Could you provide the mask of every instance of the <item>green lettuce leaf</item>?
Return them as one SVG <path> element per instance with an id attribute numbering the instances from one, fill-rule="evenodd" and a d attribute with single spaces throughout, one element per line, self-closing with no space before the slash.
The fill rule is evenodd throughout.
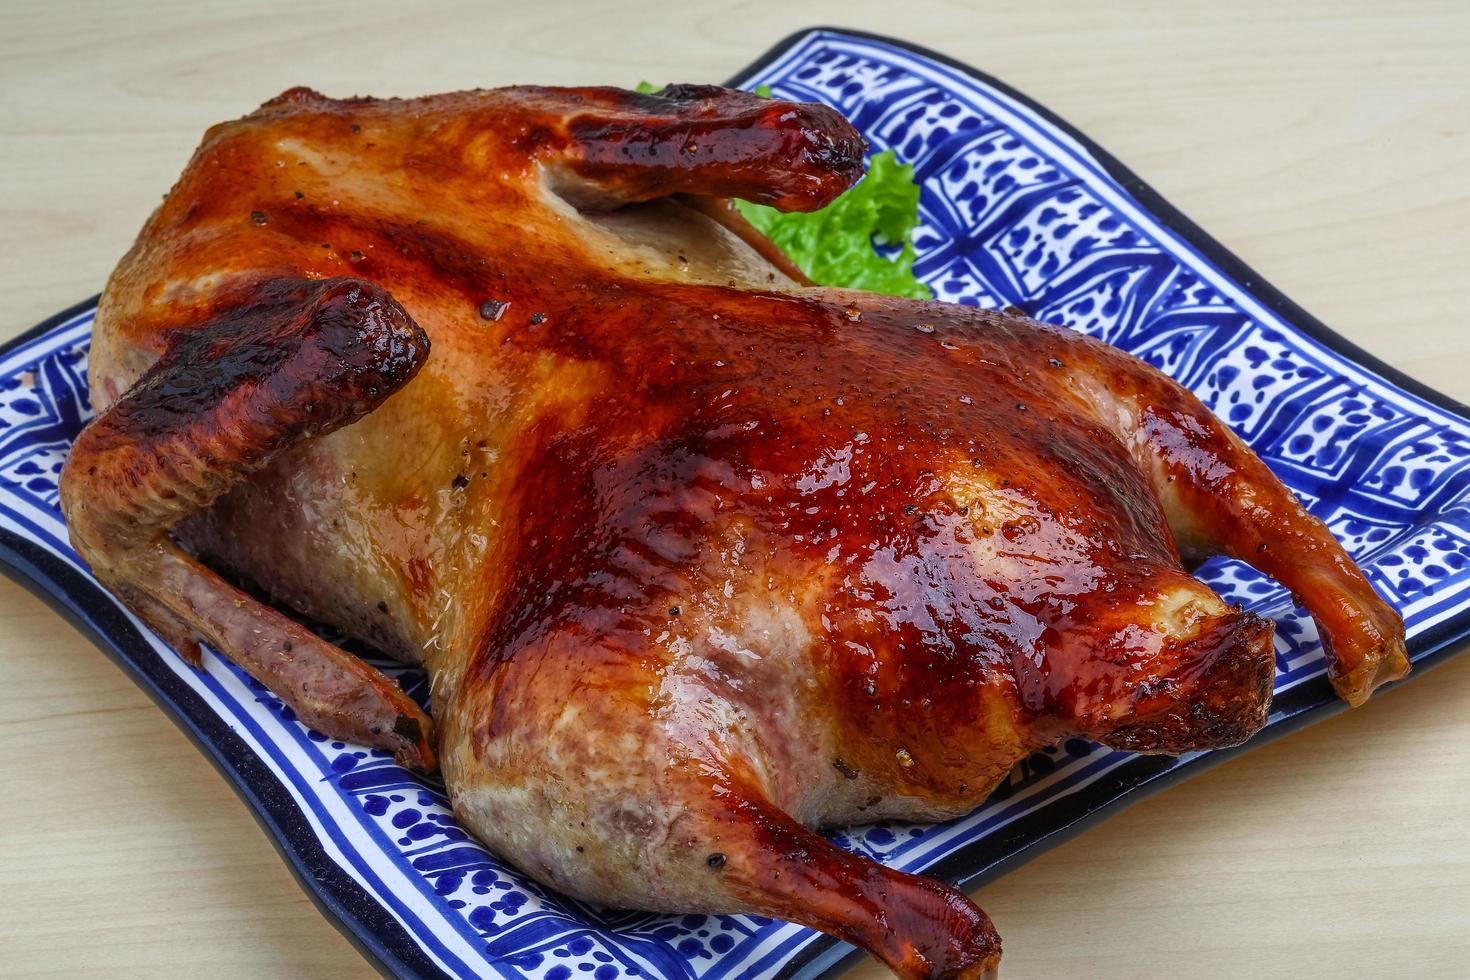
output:
<path id="1" fill-rule="evenodd" d="M 738 209 L 792 259 L 816 284 L 857 288 L 891 295 L 925 299 L 933 298 L 930 288 L 915 277 L 912 266 L 916 255 L 911 235 L 918 222 L 919 187 L 914 183 L 912 165 L 899 163 L 893 151 L 884 151 L 871 156 L 867 176 L 825 208 L 807 213 L 783 213 L 769 207 L 742 201 L 735 202 Z"/>
<path id="2" fill-rule="evenodd" d="M 890 295 L 924 299 L 933 298 L 931 289 L 915 277 L 912 267 L 916 255 L 911 236 L 918 222 L 919 189 L 913 179 L 913 166 L 900 163 L 892 150 L 872 155 L 865 178 L 826 207 L 811 213 L 785 213 L 752 202 L 736 201 L 739 211 L 764 233 L 817 284 L 862 289 Z M 646 94 L 663 89 L 642 80 L 636 90 Z M 755 90 L 759 96 L 770 98 L 769 86 L 762 85 Z"/>

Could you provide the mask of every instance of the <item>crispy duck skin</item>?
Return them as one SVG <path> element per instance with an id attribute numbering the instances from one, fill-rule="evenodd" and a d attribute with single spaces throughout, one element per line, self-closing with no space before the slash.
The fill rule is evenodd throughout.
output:
<path id="1" fill-rule="evenodd" d="M 738 197 L 802 211 L 822 207 L 861 176 L 864 142 L 836 112 L 712 87 L 677 86 L 649 96 L 612 89 L 507 88 L 405 100 L 333 99 L 298 88 L 211 132 L 111 279 L 100 306 L 90 374 L 100 414 L 76 443 L 61 488 L 74 544 L 103 582 L 186 657 L 200 638 L 262 679 L 321 732 L 390 749 L 408 766 L 441 766 L 460 823 L 533 878 L 582 899 L 664 911 L 762 913 L 803 923 L 861 946 L 906 978 L 992 975 L 1001 946 L 989 919 L 957 890 L 839 851 L 815 829 L 883 818 L 940 819 L 973 809 L 1025 754 L 1074 734 L 1135 751 L 1175 753 L 1239 743 L 1265 722 L 1273 681 L 1272 623 L 1229 605 L 1186 571 L 1185 561 L 1232 554 L 1292 588 L 1319 624 L 1337 691 L 1353 705 L 1408 670 L 1401 623 L 1325 528 L 1195 396 L 1150 367 L 1097 341 L 1014 315 L 801 284 L 712 199 Z M 431 674 L 433 726 L 389 680 L 226 583 L 194 556 Z"/>

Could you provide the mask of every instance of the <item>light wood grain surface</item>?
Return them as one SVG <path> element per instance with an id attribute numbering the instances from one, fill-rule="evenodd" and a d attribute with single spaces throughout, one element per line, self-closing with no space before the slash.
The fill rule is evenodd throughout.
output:
<path id="1" fill-rule="evenodd" d="M 96 291 L 209 123 L 238 115 L 293 83 L 333 93 L 407 94 L 517 82 L 582 83 L 723 79 L 794 29 L 822 22 L 882 31 L 928 45 L 996 74 L 1082 127 L 1285 291 L 1349 338 L 1437 388 L 1470 402 L 1470 335 L 1463 310 L 1470 263 L 1470 5 L 1463 3 L 1002 3 L 588 3 L 281 3 L 151 0 L 127 4 L 3 0 L 0 12 L 0 340 Z M 1357 710 L 1255 752 L 1134 807 L 977 894 L 1006 937 L 1005 975 L 1012 978 L 1339 977 L 1465 977 L 1470 954 L 1470 656 Z M 67 625 L 15 584 L 0 580 L 0 733 L 0 974 L 15 976 L 364 977 L 372 970 L 311 906 L 228 786 L 130 681 Z"/>

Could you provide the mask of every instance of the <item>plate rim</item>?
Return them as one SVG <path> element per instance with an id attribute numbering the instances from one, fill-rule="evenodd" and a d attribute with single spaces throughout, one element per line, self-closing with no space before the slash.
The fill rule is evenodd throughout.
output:
<path id="1" fill-rule="evenodd" d="M 0 571 L 43 601 L 80 631 L 153 700 L 232 787 L 314 906 L 384 976 L 429 980 L 447 976 L 389 913 L 329 857 L 290 794 L 240 737 L 161 661 L 146 639 L 96 585 L 28 539 L 0 528 Z M 1171 757 L 1139 756 L 1091 785 L 1087 794 L 1072 794 L 946 856 L 924 873 L 972 892 L 1138 801 L 1246 752 L 1346 709 L 1322 676 L 1279 694 L 1273 709 L 1283 714 L 1245 744 L 1179 761 Z M 942 52 L 880 33 L 817 24 L 792 32 L 730 78 L 727 85 L 757 73 L 813 34 L 826 33 L 888 45 L 944 65 L 1003 94 L 1078 144 L 1127 195 L 1247 293 L 1289 324 L 1342 357 L 1470 424 L 1470 407 L 1416 379 L 1341 336 L 1261 276 L 1109 152 L 1057 114 L 998 79 Z M 820 933 L 780 969 L 779 976 L 793 980 L 813 980 L 865 959 L 865 953 Z M 1448 659 L 1470 629 L 1469 609 L 1418 634 L 1414 678 Z M 0 357 L 97 306 L 99 293 L 49 317 L 0 346 Z M 999 860 L 977 860 L 986 845 L 1007 850 Z"/>

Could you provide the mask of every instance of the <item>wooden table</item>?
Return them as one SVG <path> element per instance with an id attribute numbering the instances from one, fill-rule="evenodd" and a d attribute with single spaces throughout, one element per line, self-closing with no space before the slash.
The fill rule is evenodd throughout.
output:
<path id="1" fill-rule="evenodd" d="M 1463 308 L 1470 244 L 1470 10 L 1463 0 L 1403 4 L 1240 2 L 1194 11 L 1159 3 L 998 4 L 982 13 L 957 3 L 637 3 L 445 5 L 433 13 L 399 2 L 243 4 L 201 0 L 107 5 L 41 0 L 6 0 L 0 42 L 0 339 L 96 291 L 209 123 L 241 114 L 288 85 L 306 83 L 331 93 L 407 94 L 518 82 L 585 83 L 723 79 L 792 30 L 821 21 L 901 35 L 993 72 L 1079 125 L 1292 296 L 1356 342 L 1442 391 L 1470 401 L 1470 335 Z M 1470 656 L 1361 709 L 1259 750 L 1133 808 L 978 893 L 1007 939 L 1007 977 L 1463 977 L 1470 954 Z M 306 899 L 236 796 L 155 707 L 92 646 L 18 586 L 0 580 L 0 720 L 6 739 L 0 798 L 0 973 L 8 975 L 361 977 L 372 971 Z"/>

